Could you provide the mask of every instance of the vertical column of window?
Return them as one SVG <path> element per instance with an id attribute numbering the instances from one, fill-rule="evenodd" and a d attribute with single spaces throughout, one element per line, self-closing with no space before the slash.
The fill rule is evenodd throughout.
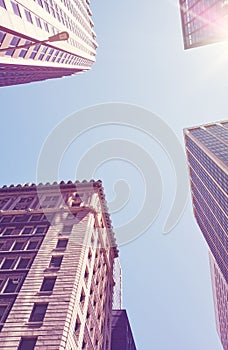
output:
<path id="1" fill-rule="evenodd" d="M 26 40 L 24 44 L 24 45 L 28 45 L 28 47 L 22 48 L 19 54 L 20 59 L 21 58 L 24 58 L 26 55 L 28 51 L 29 47 L 29 45 L 32 43 L 30 42 L 32 41 Z"/>
<path id="2" fill-rule="evenodd" d="M 38 60 L 43 60 L 44 57 L 47 51 L 48 47 L 47 46 L 43 46 L 42 49 L 42 50 L 38 58 Z"/>
<path id="3" fill-rule="evenodd" d="M 33 50 L 29 57 L 31 59 L 35 59 L 36 56 L 41 46 L 42 45 L 38 44 L 36 45 L 35 45 Z"/>

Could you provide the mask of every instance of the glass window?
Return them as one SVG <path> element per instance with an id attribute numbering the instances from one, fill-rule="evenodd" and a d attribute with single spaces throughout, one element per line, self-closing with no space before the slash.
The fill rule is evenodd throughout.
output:
<path id="1" fill-rule="evenodd" d="M 12 46 L 12 48 L 17 46 L 20 40 L 20 38 L 19 38 L 15 36 L 14 36 L 11 41 L 9 47 L 11 48 Z M 15 50 L 16 49 L 10 49 L 6 51 L 5 54 L 5 55 L 12 56 Z"/>
<path id="2" fill-rule="evenodd" d="M 11 269 L 14 263 L 15 259 L 6 258 L 3 263 L 1 267 L 1 269 Z"/>
<path id="3" fill-rule="evenodd" d="M 3 236 L 10 235 L 13 233 L 14 229 L 15 228 L 6 228 L 3 232 L 2 234 Z"/>
<path id="4" fill-rule="evenodd" d="M 5 242 L 0 242 L 0 250 L 3 250 L 4 248 Z"/>
<path id="5" fill-rule="evenodd" d="M 16 292 L 19 285 L 20 280 L 17 278 L 10 278 L 8 281 L 6 286 L 4 290 L 4 293 L 12 293 Z"/>
<path id="6" fill-rule="evenodd" d="M 20 260 L 17 266 L 17 269 L 24 269 L 28 267 L 30 260 L 30 258 L 20 258 Z"/>
<path id="7" fill-rule="evenodd" d="M 68 239 L 59 239 L 57 243 L 56 249 L 57 248 L 66 248 L 68 241 Z"/>
<path id="8" fill-rule="evenodd" d="M 62 263 L 63 256 L 52 256 L 49 267 L 53 267 L 57 268 L 61 266 L 61 261 Z"/>
<path id="9" fill-rule="evenodd" d="M 33 23 L 30 11 L 29 11 L 25 9 L 24 11 L 25 13 L 26 18 L 28 22 Z"/>
<path id="10" fill-rule="evenodd" d="M 35 46 L 29 58 L 34 59 L 41 45 L 39 44 L 35 45 Z"/>
<path id="11" fill-rule="evenodd" d="M 28 51 L 29 47 L 21 49 L 20 54 L 19 52 L 19 57 L 24 58 L 26 54 Z M 26 40 L 25 45 L 29 45 L 31 42 L 32 41 Z"/>
<path id="12" fill-rule="evenodd" d="M 38 58 L 40 60 L 42 60 L 47 50 L 47 47 L 43 47 L 41 53 Z"/>
<path id="13" fill-rule="evenodd" d="M 27 221 L 27 219 L 26 215 L 19 215 L 15 216 L 16 217 L 12 220 L 15 222 L 23 222 Z"/>
<path id="14" fill-rule="evenodd" d="M 13 246 L 12 250 L 22 250 L 24 245 L 24 242 L 15 242 Z"/>
<path id="15" fill-rule="evenodd" d="M 39 18 L 37 17 L 35 17 L 37 27 L 42 28 L 41 22 Z"/>
<path id="16" fill-rule="evenodd" d="M 48 304 L 48 303 L 43 304 L 37 303 L 35 303 L 29 320 L 31 322 L 42 322 L 44 318 Z"/>
<path id="17" fill-rule="evenodd" d="M 40 290 L 43 291 L 52 291 L 54 287 L 56 279 L 56 277 L 45 277 L 44 279 Z"/>
<path id="18" fill-rule="evenodd" d="M 0 322 L 3 322 L 5 317 L 3 316 L 5 316 L 8 305 L 6 304 L 1 304 L 0 307 Z"/>
<path id="19" fill-rule="evenodd" d="M 22 234 L 31 234 L 33 230 L 33 227 L 25 227 L 22 232 Z"/>
<path id="20" fill-rule="evenodd" d="M 13 1 L 11 1 L 12 7 L 15 14 L 21 17 L 20 9 L 19 8 L 18 4 Z"/>
<path id="21" fill-rule="evenodd" d="M 39 241 L 30 241 L 26 249 L 29 250 L 33 250 L 37 248 Z"/>
<path id="22" fill-rule="evenodd" d="M 44 214 L 34 214 L 33 216 L 32 214 L 30 221 L 40 221 L 42 219 L 43 215 Z"/>
<path id="23" fill-rule="evenodd" d="M 36 344 L 37 338 L 21 338 L 20 344 L 19 345 L 18 350 L 34 350 Z"/>
<path id="24" fill-rule="evenodd" d="M 2 7 L 6 9 L 6 6 L 4 0 L 0 0 L 0 7 Z"/>
<path id="25" fill-rule="evenodd" d="M 11 221 L 13 217 L 14 216 L 5 216 L 7 217 L 3 217 L 1 221 L 3 223 L 7 223 Z"/>
<path id="26" fill-rule="evenodd" d="M 37 227 L 35 233 L 36 234 L 42 234 L 46 232 L 47 227 L 45 226 L 39 226 L 41 227 Z"/>

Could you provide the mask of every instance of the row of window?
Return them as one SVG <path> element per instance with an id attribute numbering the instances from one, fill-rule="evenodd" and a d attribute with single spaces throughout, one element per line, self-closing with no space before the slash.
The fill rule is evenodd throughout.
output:
<path id="1" fill-rule="evenodd" d="M 48 220 L 49 222 L 53 220 L 54 214 L 45 214 L 39 213 L 41 214 L 33 214 L 31 215 L 27 214 L 9 215 L 4 215 L 0 216 L 0 223 L 7 223 L 14 222 L 18 223 L 23 222 L 35 222 L 46 221 Z"/>
<path id="2" fill-rule="evenodd" d="M 8 227 L 4 228 L 1 232 L 1 236 L 8 236 L 16 234 L 19 235 L 23 235 L 40 234 L 45 234 L 47 231 L 48 227 L 46 226 L 29 226 L 25 227 L 21 228 L 23 229 L 19 229 L 16 227 Z"/>
<path id="3" fill-rule="evenodd" d="M 19 241 L 15 241 L 11 243 L 10 242 L 10 247 L 8 241 L 0 241 L 0 251 L 11 251 L 32 250 L 37 250 L 40 242 L 40 240 L 21 240 Z"/>
<path id="4" fill-rule="evenodd" d="M 78 56 L 64 51 L 52 48 L 46 45 L 36 44 L 38 45 L 34 45 L 32 52 L 29 51 L 29 46 L 24 48 L 18 49 L 19 51 L 18 57 L 26 59 L 31 59 L 41 61 L 57 63 L 72 65 L 85 66 L 91 67 L 92 63 L 90 60 Z M 5 51 L 5 55 L 9 56 L 13 56 L 17 50 L 17 46 L 21 46 L 20 45 L 21 38 L 17 36 L 13 36 L 9 45 L 9 49 Z M 3 42 L 6 34 L 5 32 L 0 31 L 0 42 Z M 23 45 L 29 45 L 32 41 L 26 40 L 24 44 L 24 38 L 23 41 Z M 28 51 L 31 53 L 27 56 Z M 55 205 L 51 206 L 55 208 Z"/>

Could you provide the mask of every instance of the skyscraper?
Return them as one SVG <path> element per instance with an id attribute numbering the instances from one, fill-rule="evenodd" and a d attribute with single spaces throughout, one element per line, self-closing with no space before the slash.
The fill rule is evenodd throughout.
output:
<path id="1" fill-rule="evenodd" d="M 0 86 L 19 84 L 66 76 L 85 71 L 90 69 L 95 59 L 97 44 L 95 39 L 96 35 L 93 29 L 93 22 L 91 18 L 90 0 L 36 0 L 32 1 L 0 0 L 0 49 L 7 48 L 14 48 L 0 52 Z M 68 41 L 39 43 L 35 45 L 16 49 L 17 46 L 25 45 L 29 45 L 38 41 L 47 40 L 49 37 L 63 31 L 68 32 L 69 37 Z"/>
<path id="2" fill-rule="evenodd" d="M 184 43 L 184 48 L 187 49 L 195 47 L 212 43 L 219 41 L 228 39 L 228 4 L 227 0 L 180 0 L 180 6 L 182 26 L 183 35 Z"/>
<path id="3" fill-rule="evenodd" d="M 227 212 L 228 204 L 228 130 L 228 121 L 210 124 L 192 128 L 185 130 L 185 139 L 189 168 L 194 215 L 201 230 L 208 244 L 210 251 L 210 259 L 211 273 L 215 306 L 215 311 L 217 327 L 224 349 L 228 350 L 228 334 L 227 330 L 228 308 L 228 234 L 227 236 L 228 220 Z"/>
<path id="4" fill-rule="evenodd" d="M 34 186 L 34 184 L 5 187 L 0 189 L 0 339 L 0 349 L 15 350 L 57 350 L 86 349 L 109 350 L 111 346 L 111 334 L 113 279 L 113 263 L 118 254 L 110 219 L 108 214 L 102 185 L 100 181 L 92 182 L 50 184 Z"/>

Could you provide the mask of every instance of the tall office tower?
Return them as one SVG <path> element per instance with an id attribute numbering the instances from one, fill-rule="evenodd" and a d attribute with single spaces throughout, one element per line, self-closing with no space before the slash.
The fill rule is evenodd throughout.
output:
<path id="1" fill-rule="evenodd" d="M 228 216 L 227 214 L 228 202 L 228 121 L 218 123 L 214 123 L 185 130 L 185 140 L 189 167 L 191 186 L 194 214 L 198 224 L 209 246 L 211 257 L 211 272 L 215 304 L 217 327 L 224 349 L 228 350 L 228 335 L 227 330 L 228 308 L 228 237 L 227 233 L 228 223 Z"/>
<path id="2" fill-rule="evenodd" d="M 182 28 L 184 43 L 184 48 L 187 49 L 220 41 L 227 40 L 228 38 L 228 4 L 227 0 L 180 0 L 181 19 L 182 23 Z"/>
<path id="3" fill-rule="evenodd" d="M 113 290 L 113 263 L 118 254 L 110 220 L 107 210 L 103 189 L 100 180 L 80 183 L 65 182 L 44 185 L 4 186 L 0 191 L 0 349 L 9 350 L 60 350 L 83 349 L 109 350 L 111 345 L 112 294 Z"/>
<path id="4" fill-rule="evenodd" d="M 91 18 L 90 0 L 33 0 L 35 1 L 0 0 L 0 82 L 0 86 L 5 86 L 25 83 L 66 76 L 89 70 L 95 60 L 95 56 L 97 45 L 95 39 L 96 35 L 93 29 L 93 22 Z M 64 31 L 68 32 L 70 38 L 66 41 L 62 41 L 38 43 L 36 41 L 43 41 L 54 35 Z M 29 45 L 26 47 L 16 49 L 22 45 Z M 35 45 L 28 47 L 32 43 L 36 43 Z M 4 48 L 10 48 L 7 50 L 1 51 Z"/>

